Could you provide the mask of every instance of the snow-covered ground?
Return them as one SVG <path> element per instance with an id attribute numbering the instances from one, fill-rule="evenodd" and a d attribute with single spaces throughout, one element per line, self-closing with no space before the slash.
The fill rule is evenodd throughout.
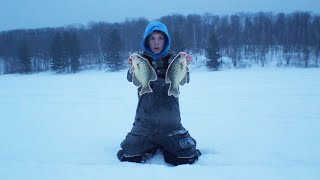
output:
<path id="1" fill-rule="evenodd" d="M 173 179 L 181 179 L 272 180 L 320 180 L 320 174 L 320 69 L 257 69 L 229 70 L 216 72 L 196 71 L 191 74 L 191 83 L 181 87 L 180 101 L 183 124 L 198 143 L 198 148 L 204 153 L 196 164 L 173 167 L 165 163 L 160 152 L 147 164 L 121 163 L 116 157 L 119 145 L 132 126 L 137 100 L 135 86 L 127 82 L 125 71 L 115 73 L 89 72 L 67 75 L 55 75 L 46 73 L 29 75 L 0 75 L 0 180 L 57 180 L 148 179 L 156 180 Z"/>

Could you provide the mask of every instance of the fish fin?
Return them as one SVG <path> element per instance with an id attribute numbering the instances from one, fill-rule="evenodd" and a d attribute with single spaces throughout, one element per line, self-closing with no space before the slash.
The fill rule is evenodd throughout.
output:
<path id="1" fill-rule="evenodd" d="M 166 71 L 165 78 L 165 83 L 171 83 L 171 80 L 169 76 L 169 72 L 171 68 L 172 63 L 173 65 L 174 60 L 176 60 L 176 59 L 179 55 L 180 54 L 176 55 L 174 58 L 170 59 L 172 58 L 169 59 L 169 63 L 168 67 Z"/>
<path id="2" fill-rule="evenodd" d="M 141 96 L 146 93 L 150 93 L 153 92 L 153 91 L 149 85 L 145 86 L 144 88 L 143 85 L 139 93 L 140 95 Z"/>
<path id="3" fill-rule="evenodd" d="M 171 64 L 176 57 L 177 56 L 171 56 L 168 61 L 168 64 Z"/>
<path id="4" fill-rule="evenodd" d="M 171 83 L 171 79 L 169 77 L 168 72 L 167 70 L 165 77 L 165 83 Z"/>
<path id="5" fill-rule="evenodd" d="M 178 54 L 182 56 L 184 56 L 184 59 L 187 55 L 187 53 L 183 51 L 180 51 Z"/>
<path id="6" fill-rule="evenodd" d="M 179 84 L 181 86 L 185 85 L 187 82 L 187 75 L 186 73 L 184 77 Z"/>
<path id="7" fill-rule="evenodd" d="M 129 70 L 130 73 L 134 72 L 134 66 L 131 66 Z"/>
<path id="8" fill-rule="evenodd" d="M 130 55 L 130 58 L 133 59 L 137 58 L 141 58 L 142 56 L 136 53 L 134 53 Z"/>
<path id="9" fill-rule="evenodd" d="M 171 65 L 170 63 L 166 71 L 165 76 L 165 83 L 171 83 L 171 80 L 169 76 L 170 65 Z"/>
<path id="10" fill-rule="evenodd" d="M 179 52 L 173 59 L 171 63 L 177 59 L 178 59 L 182 56 L 181 55 Z"/>
<path id="11" fill-rule="evenodd" d="M 156 81 L 158 79 L 157 75 L 155 71 L 150 64 L 151 72 L 150 82 L 151 81 Z"/>
<path id="12" fill-rule="evenodd" d="M 137 79 L 134 73 L 133 73 L 132 77 L 132 81 L 135 86 L 139 87 L 143 84 L 138 80 L 138 77 Z"/>
<path id="13" fill-rule="evenodd" d="M 170 86 L 168 90 L 168 96 L 171 96 L 172 95 L 177 98 L 179 95 L 179 90 L 178 86 L 172 86 L 172 84 L 170 84 Z"/>

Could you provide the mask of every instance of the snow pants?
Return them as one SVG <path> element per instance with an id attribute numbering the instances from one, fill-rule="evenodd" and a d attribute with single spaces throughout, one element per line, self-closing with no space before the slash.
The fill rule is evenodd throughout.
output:
<path id="1" fill-rule="evenodd" d="M 188 164 L 192 164 L 197 161 L 199 156 L 201 155 L 200 151 L 196 149 L 196 142 L 185 129 L 167 134 L 156 134 L 145 136 L 147 135 L 138 135 L 130 133 L 129 132 L 125 139 L 121 144 L 122 151 L 121 149 L 117 155 L 120 161 L 127 161 L 134 162 L 143 163 L 147 162 L 149 158 L 153 156 L 157 149 L 161 149 L 163 153 L 165 161 L 173 165 Z"/>

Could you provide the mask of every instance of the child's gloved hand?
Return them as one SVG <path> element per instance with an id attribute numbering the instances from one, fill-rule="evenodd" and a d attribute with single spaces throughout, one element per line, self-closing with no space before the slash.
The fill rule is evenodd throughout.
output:
<path id="1" fill-rule="evenodd" d="M 185 58 L 186 58 L 187 65 L 191 64 L 193 59 L 193 56 L 189 54 L 187 54 Z"/>
<path id="2" fill-rule="evenodd" d="M 132 65 L 132 59 L 129 55 L 128 59 L 127 63 L 128 61 L 128 64 Z"/>
<path id="3" fill-rule="evenodd" d="M 187 65 L 191 64 L 193 59 L 193 56 L 189 54 L 188 54 L 185 52 L 180 52 L 180 54 L 184 56 L 186 59 L 186 61 Z"/>

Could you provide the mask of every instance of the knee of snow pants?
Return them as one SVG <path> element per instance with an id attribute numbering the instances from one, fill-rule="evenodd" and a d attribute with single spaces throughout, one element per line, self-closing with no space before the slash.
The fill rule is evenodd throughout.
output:
<path id="1" fill-rule="evenodd" d="M 127 156 L 135 156 L 140 155 L 153 149 L 157 147 L 152 143 L 150 141 L 147 136 L 133 134 L 129 132 L 125 139 L 121 144 L 121 147 L 124 152 Z"/>
<path id="2" fill-rule="evenodd" d="M 201 154 L 202 153 L 198 150 L 196 150 L 194 155 L 190 157 L 178 157 L 172 154 L 167 151 L 164 151 L 163 156 L 164 154 L 164 158 L 166 162 L 175 166 L 181 165 L 184 164 L 192 164 L 196 162 Z"/>
<path id="3" fill-rule="evenodd" d="M 190 135 L 187 130 L 181 130 L 170 133 L 167 137 L 164 145 L 164 149 L 173 155 L 179 158 L 186 158 L 193 157 L 196 153 L 197 149 L 196 148 L 196 142 Z"/>

